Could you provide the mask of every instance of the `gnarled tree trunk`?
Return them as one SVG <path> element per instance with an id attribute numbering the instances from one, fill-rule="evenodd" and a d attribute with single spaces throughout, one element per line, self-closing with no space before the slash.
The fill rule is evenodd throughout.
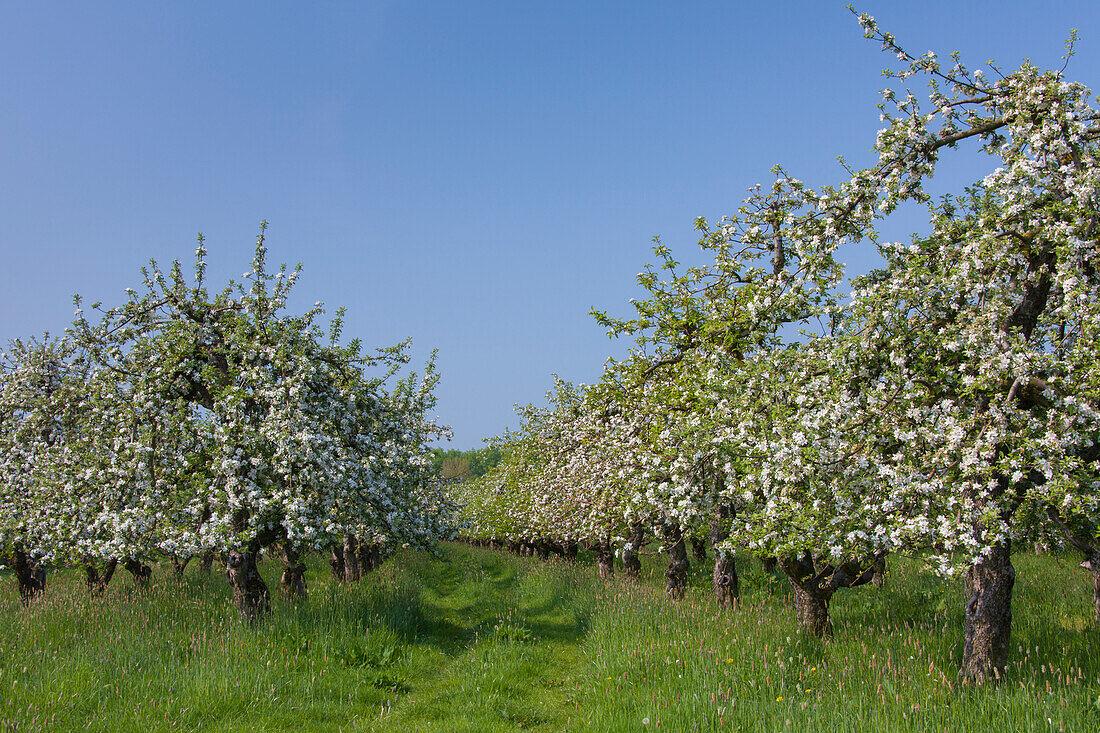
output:
<path id="1" fill-rule="evenodd" d="M 828 608 L 828 604 L 836 588 L 822 582 L 823 578 L 815 572 L 813 561 L 809 553 L 805 553 L 800 557 L 789 557 L 777 558 L 777 565 L 788 578 L 793 592 L 797 620 L 800 627 L 809 634 L 818 637 L 828 637 L 833 633 Z"/>
<path id="2" fill-rule="evenodd" d="M 21 602 L 26 605 L 35 597 L 44 591 L 46 586 L 46 567 L 39 556 L 25 552 L 19 544 L 13 548 L 12 556 L 13 566 L 18 584 Z"/>
<path id="3" fill-rule="evenodd" d="M 640 552 L 645 543 L 645 524 L 641 521 L 632 523 L 627 545 L 622 551 L 624 574 L 631 579 L 639 579 L 641 569 Z"/>
<path id="4" fill-rule="evenodd" d="M 344 536 L 343 554 L 344 562 L 344 577 L 347 582 L 357 582 L 360 578 L 360 568 L 357 555 L 358 541 L 355 536 L 349 533 Z"/>
<path id="5" fill-rule="evenodd" d="M 804 630 L 814 636 L 824 638 L 832 635 L 832 628 L 828 605 L 832 595 L 832 591 L 809 587 L 792 581 L 791 585 L 794 593 L 795 601 L 796 616 L 799 626 Z"/>
<path id="6" fill-rule="evenodd" d="M 884 555 L 878 558 L 872 568 L 872 583 L 875 587 L 880 588 L 884 586 L 885 582 L 885 577 L 887 569 L 886 556 Z"/>
<path id="7" fill-rule="evenodd" d="M 762 568 L 767 573 L 774 573 L 777 568 L 777 558 L 769 556 L 761 557 Z"/>
<path id="8" fill-rule="evenodd" d="M 1002 679 L 1007 658 L 1011 628 L 1011 596 L 1016 574 L 1010 559 L 1010 542 L 1005 540 L 993 546 L 991 552 L 967 570 L 964 576 L 964 590 L 966 598 L 964 626 L 964 648 L 961 673 L 968 680 L 979 683 Z"/>
<path id="9" fill-rule="evenodd" d="M 135 584 L 139 589 L 148 589 L 151 585 L 152 572 L 151 568 L 135 558 L 128 558 L 124 564 L 125 569 L 133 576 Z"/>
<path id="10" fill-rule="evenodd" d="M 191 559 L 190 555 L 182 557 L 172 554 L 170 559 L 173 569 L 174 576 L 177 580 L 183 577 L 185 570 Z"/>
<path id="11" fill-rule="evenodd" d="M 215 554 L 213 551 L 205 551 L 200 558 L 200 570 L 203 574 L 208 575 L 212 572 L 212 568 Z"/>
<path id="12" fill-rule="evenodd" d="M 270 595 L 267 587 L 258 571 L 257 564 L 258 547 L 250 547 L 243 550 L 231 550 L 226 554 L 227 570 L 227 577 L 232 590 L 234 601 L 243 618 L 249 622 L 254 622 L 270 609 Z"/>
<path id="13" fill-rule="evenodd" d="M 739 601 L 739 583 L 733 554 L 726 551 L 720 551 L 717 546 L 729 537 L 728 522 L 732 515 L 730 507 L 722 504 L 718 509 L 718 515 L 712 520 L 710 529 L 715 558 L 713 576 L 713 588 L 716 601 L 720 608 L 734 608 Z"/>
<path id="14" fill-rule="evenodd" d="M 600 578 L 607 579 L 613 577 L 614 573 L 614 555 L 611 541 L 609 537 L 601 540 L 596 547 L 596 555 L 598 574 Z"/>
<path id="15" fill-rule="evenodd" d="M 284 567 L 280 580 L 281 587 L 289 599 L 296 600 L 304 600 L 307 595 L 307 587 L 304 580 L 305 564 L 301 559 L 300 550 L 288 541 L 281 544 L 282 555 L 284 563 Z"/>
<path id="16" fill-rule="evenodd" d="M 330 546 L 331 555 L 330 558 L 330 566 L 333 579 L 339 582 L 344 582 L 345 578 L 345 569 L 344 564 L 343 549 L 342 545 L 334 544 Z"/>
<path id="17" fill-rule="evenodd" d="M 669 556 L 669 565 L 666 571 L 666 595 L 673 599 L 680 599 L 685 595 L 689 565 L 686 549 L 680 526 L 674 521 L 666 521 L 663 526 L 664 540 Z"/>
<path id="18" fill-rule="evenodd" d="M 1093 582 L 1093 591 L 1094 613 L 1095 619 L 1100 620 L 1100 558 L 1094 558 L 1090 560 L 1090 570 L 1092 574 Z"/>
<path id="19" fill-rule="evenodd" d="M 102 572 L 92 563 L 85 563 L 86 584 L 92 596 L 99 596 L 105 591 L 117 567 L 118 562 L 116 558 L 112 558 L 104 564 Z"/>
<path id="20" fill-rule="evenodd" d="M 357 558 L 359 566 L 360 577 L 364 576 L 375 568 L 375 557 L 373 545 L 360 541 L 357 546 Z"/>
<path id="21" fill-rule="evenodd" d="M 707 558 L 705 541 L 703 539 L 692 537 L 690 541 L 692 549 L 692 556 L 699 562 L 705 562 Z"/>

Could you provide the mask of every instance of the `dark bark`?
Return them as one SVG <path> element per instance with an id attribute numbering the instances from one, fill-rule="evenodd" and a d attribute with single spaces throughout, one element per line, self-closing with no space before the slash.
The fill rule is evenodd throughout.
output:
<path id="1" fill-rule="evenodd" d="M 675 521 L 668 521 L 664 523 L 663 530 L 665 543 L 669 556 L 669 563 L 666 573 L 666 594 L 670 599 L 682 599 L 686 592 L 689 563 L 685 545 L 680 526 Z"/>
<path id="2" fill-rule="evenodd" d="M 884 555 L 878 559 L 872 569 L 872 583 L 875 587 L 880 588 L 884 586 L 885 582 L 885 577 L 887 568 L 885 555 Z"/>
<path id="3" fill-rule="evenodd" d="M 307 596 L 307 588 L 304 578 L 306 564 L 302 561 L 300 551 L 289 542 L 283 542 L 281 546 L 284 568 L 280 579 L 280 583 L 284 593 L 292 600 L 304 600 Z"/>
<path id="4" fill-rule="evenodd" d="M 227 575 L 232 590 L 234 602 L 245 621 L 252 622 L 257 620 L 270 609 L 270 594 L 257 568 L 258 547 L 251 547 L 244 550 L 232 550 L 226 553 Z"/>
<path id="5" fill-rule="evenodd" d="M 733 513 L 727 505 L 721 505 L 718 510 L 718 516 L 711 521 L 711 539 L 715 557 L 713 576 L 713 588 L 716 601 L 720 608 L 733 608 L 739 603 L 739 583 L 733 554 L 718 550 L 719 543 L 724 542 L 729 536 L 728 522 Z"/>
<path id="6" fill-rule="evenodd" d="M 701 563 L 707 560 L 705 540 L 693 537 L 690 541 L 692 549 L 692 554 L 695 560 L 699 561 Z"/>
<path id="7" fill-rule="evenodd" d="M 330 563 L 331 570 L 334 580 L 341 582 L 345 582 L 345 571 L 343 549 L 342 545 L 334 544 L 330 548 L 331 552 Z"/>
<path id="8" fill-rule="evenodd" d="M 508 541 L 508 550 L 514 554 L 519 555 L 521 550 L 521 546 L 519 542 L 515 541 Z"/>
<path id="9" fill-rule="evenodd" d="M 715 598 L 719 606 L 723 608 L 735 608 L 739 602 L 739 582 L 736 569 L 734 556 L 726 551 L 716 551 L 713 578 L 713 583 Z"/>
<path id="10" fill-rule="evenodd" d="M 598 574 L 600 578 L 608 579 L 614 576 L 614 556 L 613 547 L 610 538 L 605 538 L 596 545 L 596 554 Z"/>
<path id="11" fill-rule="evenodd" d="M 17 579 L 21 603 L 26 604 L 45 590 L 46 584 L 46 568 L 40 556 L 25 552 L 21 546 L 17 545 L 13 548 L 12 555 L 13 567 Z"/>
<path id="12" fill-rule="evenodd" d="M 174 554 L 170 556 L 170 559 L 173 569 L 175 579 L 180 579 L 183 577 L 186 567 L 192 558 L 188 555 L 181 558 L 180 556 Z"/>
<path id="13" fill-rule="evenodd" d="M 1006 540 L 993 546 L 992 551 L 967 570 L 964 577 L 964 589 L 966 600 L 964 626 L 964 648 L 961 673 L 965 679 L 978 683 L 1002 679 L 1007 658 L 1011 627 L 1011 596 L 1016 574 L 1010 559 L 1010 543 Z"/>
<path id="14" fill-rule="evenodd" d="M 791 585 L 794 592 L 796 615 L 799 626 L 805 631 L 814 636 L 824 638 L 832 635 L 832 629 L 828 606 L 833 592 L 814 589 L 792 581 Z"/>
<path id="15" fill-rule="evenodd" d="M 828 613 L 828 605 L 836 590 L 843 587 L 854 587 L 872 582 L 877 564 L 886 554 L 882 553 L 857 561 L 851 561 L 838 565 L 815 561 L 813 554 L 806 550 L 800 557 L 779 558 L 776 563 L 788 578 L 793 589 L 797 616 L 800 626 L 806 631 L 816 636 L 831 636 L 831 623 Z"/>
<path id="16" fill-rule="evenodd" d="M 641 567 L 640 552 L 645 543 L 645 526 L 643 522 L 633 522 L 627 544 L 630 548 L 624 547 L 623 552 L 623 562 L 624 572 L 627 577 L 634 579 L 640 578 Z"/>
<path id="17" fill-rule="evenodd" d="M 349 533 L 344 535 L 344 542 L 343 549 L 345 580 L 348 582 L 357 582 L 360 578 L 360 570 L 357 553 L 358 541 L 355 536 Z"/>
<path id="18" fill-rule="evenodd" d="M 212 572 L 212 568 L 214 560 L 214 551 L 205 551 L 200 558 L 200 571 L 204 574 L 208 575 Z"/>
<path id="19" fill-rule="evenodd" d="M 111 580 L 117 567 L 118 562 L 116 558 L 112 558 L 104 564 L 102 571 L 94 564 L 90 563 L 85 564 L 86 584 L 90 592 L 94 596 L 99 596 L 105 591 Z"/>
<path id="20" fill-rule="evenodd" d="M 545 540 L 539 540 L 533 545 L 540 560 L 548 560 L 550 555 L 550 548 L 549 543 Z"/>
<path id="21" fill-rule="evenodd" d="M 774 573 L 777 568 L 777 558 L 768 556 L 761 559 L 763 570 L 768 573 Z"/>
<path id="22" fill-rule="evenodd" d="M 1100 621 L 1100 558 L 1092 562 L 1091 572 L 1093 579 L 1093 591 L 1094 613 L 1094 618 Z"/>
<path id="23" fill-rule="evenodd" d="M 125 561 L 124 566 L 127 571 L 133 576 L 135 584 L 139 589 L 148 589 L 151 585 L 152 571 L 149 566 L 134 558 L 130 558 Z"/>
<path id="24" fill-rule="evenodd" d="M 567 541 L 564 546 L 564 557 L 568 560 L 576 560 L 578 553 L 578 544 L 574 541 Z"/>
<path id="25" fill-rule="evenodd" d="M 374 546 L 365 542 L 359 542 L 357 548 L 357 559 L 359 564 L 360 576 L 364 576 L 375 568 L 376 560 L 374 550 Z"/>
<path id="26" fill-rule="evenodd" d="M 793 591 L 797 621 L 802 630 L 814 636 L 823 638 L 831 636 L 832 629 L 828 606 L 835 589 L 830 583 L 822 583 L 822 575 L 816 572 L 811 554 L 807 552 L 800 557 L 786 557 L 777 559 L 777 565 L 788 578 Z"/>

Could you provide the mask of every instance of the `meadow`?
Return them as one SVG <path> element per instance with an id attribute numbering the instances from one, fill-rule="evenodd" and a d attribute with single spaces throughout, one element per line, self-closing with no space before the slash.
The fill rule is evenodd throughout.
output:
<path id="1" fill-rule="evenodd" d="M 156 569 L 152 590 L 141 591 L 122 573 L 102 598 L 90 598 L 76 569 L 52 573 L 46 595 L 22 608 L 11 575 L 0 573 L 0 730 L 395 731 L 854 731 L 1100 731 L 1100 649 L 1091 610 L 1090 578 L 1071 557 L 1018 555 L 1012 645 L 1006 681 L 978 688 L 961 684 L 957 670 L 962 644 L 961 588 L 923 571 L 918 561 L 892 558 L 885 588 L 868 586 L 841 592 L 832 601 L 834 639 L 810 639 L 797 632 L 788 585 L 749 558 L 739 561 L 743 601 L 738 611 L 718 611 L 709 600 L 709 566 L 693 566 L 687 598 L 673 603 L 663 597 L 663 557 L 646 557 L 641 581 L 597 579 L 592 558 L 546 561 L 457 544 L 444 544 L 437 559 L 423 553 L 400 553 L 357 584 L 335 584 L 321 557 L 309 559 L 309 600 L 295 604 L 276 596 L 272 613 L 252 627 L 239 620 L 222 574 L 203 575 L 194 567 L 178 582 L 164 565 Z M 276 588 L 279 564 L 270 559 L 260 566 L 270 587 Z"/>

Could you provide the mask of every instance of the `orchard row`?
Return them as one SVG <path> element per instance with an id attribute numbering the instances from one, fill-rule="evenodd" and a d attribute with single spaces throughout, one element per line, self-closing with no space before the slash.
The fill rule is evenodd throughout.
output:
<path id="1" fill-rule="evenodd" d="M 546 408 L 525 408 L 522 428 L 498 440 L 508 458 L 491 473 L 455 489 L 472 539 L 566 548 L 575 542 L 596 546 L 604 573 L 619 550 L 629 573 L 640 545 L 655 535 L 670 554 L 668 592 L 682 593 L 687 562 L 684 540 L 710 535 L 716 551 L 715 594 L 726 605 L 737 599 L 734 550 L 773 559 L 790 580 L 802 625 L 813 634 L 829 634 L 828 604 L 836 590 L 872 580 L 890 553 L 919 555 L 944 576 L 961 576 L 967 596 L 963 674 L 976 682 L 1002 676 L 1010 633 L 1014 538 L 1052 536 L 1080 550 L 1094 570 L 1100 614 L 1100 333 L 1100 111 L 1093 93 L 1056 72 L 1033 67 L 969 69 L 958 58 L 908 54 L 867 15 L 860 15 L 863 32 L 899 62 L 879 105 L 883 124 L 873 144 L 878 159 L 864 169 L 850 167 L 835 185 L 812 188 L 777 167 L 774 183 L 756 187 L 735 214 L 716 223 L 697 221 L 705 264 L 685 268 L 660 241 L 653 250 L 660 263 L 637 276 L 648 297 L 635 302 L 631 319 L 595 314 L 611 335 L 636 339 L 627 358 L 609 361 L 600 382 L 584 388 L 558 382 Z M 926 207 L 929 230 L 907 243 L 881 241 L 875 230 L 902 205 Z M 935 198 L 928 192 L 941 158 L 966 147 L 973 182 L 955 194 Z M 842 246 L 875 250 L 884 264 L 869 274 L 847 280 L 839 255 Z"/>

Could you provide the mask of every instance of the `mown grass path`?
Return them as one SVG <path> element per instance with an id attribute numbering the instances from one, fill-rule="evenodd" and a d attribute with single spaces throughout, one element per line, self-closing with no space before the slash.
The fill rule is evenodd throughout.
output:
<path id="1" fill-rule="evenodd" d="M 787 585 L 752 561 L 741 562 L 743 605 L 735 612 L 717 611 L 709 601 L 707 566 L 694 566 L 687 599 L 673 604 L 663 598 L 661 557 L 647 558 L 641 582 L 598 580 L 591 562 L 548 562 L 459 545 L 445 545 L 439 557 L 403 552 L 357 584 L 334 584 L 320 557 L 310 560 L 310 600 L 294 605 L 276 596 L 273 612 L 254 628 L 238 621 L 223 577 L 192 572 L 176 583 L 160 568 L 152 591 L 138 593 L 127 576 L 118 577 L 104 598 L 90 599 L 75 569 L 52 574 L 48 594 L 28 608 L 19 606 L 11 576 L 0 574 L 0 731 L 67 730 L 126 731 L 713 731 L 1100 731 L 1100 631 L 1091 616 L 1089 579 L 1070 558 L 1018 556 L 1012 651 L 1005 683 L 977 689 L 960 684 L 957 668 L 961 645 L 962 597 L 957 584 L 935 579 L 914 561 L 892 560 L 886 588 L 863 587 L 837 595 L 832 605 L 836 638 L 828 642 L 805 638 L 796 629 Z M 270 560 L 260 568 L 273 588 L 280 567 Z"/>

